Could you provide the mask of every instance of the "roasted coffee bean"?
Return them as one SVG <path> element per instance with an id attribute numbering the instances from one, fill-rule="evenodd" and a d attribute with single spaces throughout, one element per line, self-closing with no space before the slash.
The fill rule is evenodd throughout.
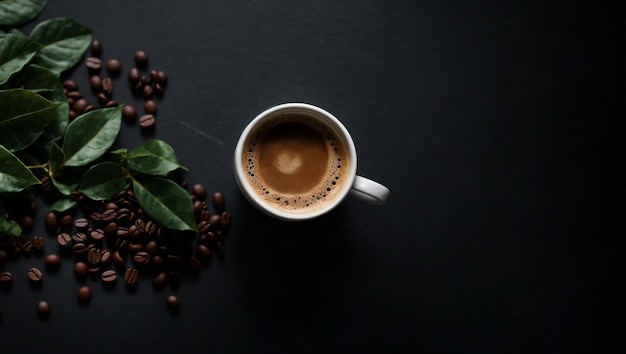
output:
<path id="1" fill-rule="evenodd" d="M 138 95 L 142 94 L 144 85 L 140 78 L 136 83 L 132 83 L 128 85 L 133 93 L 133 94 Z"/>
<path id="2" fill-rule="evenodd" d="M 134 67 L 130 69 L 128 73 L 128 78 L 129 84 L 134 85 L 140 82 L 140 73 L 138 69 Z"/>
<path id="3" fill-rule="evenodd" d="M 64 230 L 69 230 L 72 228 L 73 224 L 73 218 L 71 215 L 67 214 L 65 215 L 64 215 L 60 218 L 59 223 L 60 227 Z"/>
<path id="4" fill-rule="evenodd" d="M 116 235 L 118 238 L 119 239 L 127 238 L 129 234 L 128 228 L 123 226 L 118 226 Z"/>
<path id="5" fill-rule="evenodd" d="M 140 266 L 144 266 L 148 264 L 150 261 L 150 256 L 147 252 L 143 251 L 140 251 L 133 255 L 133 261 L 136 265 Z"/>
<path id="6" fill-rule="evenodd" d="M 208 221 L 210 219 L 211 215 L 209 211 L 207 210 L 203 210 L 200 212 L 199 219 L 202 221 Z"/>
<path id="7" fill-rule="evenodd" d="M 222 213 L 225 209 L 225 199 L 222 193 L 218 192 L 214 192 L 212 196 L 212 200 L 213 206 L 215 210 L 218 214 Z"/>
<path id="8" fill-rule="evenodd" d="M 196 196 L 198 199 L 199 200 L 204 201 L 206 197 L 206 193 L 207 193 L 205 186 L 204 186 L 201 184 L 194 184 L 192 187 L 192 194 Z"/>
<path id="9" fill-rule="evenodd" d="M 188 268 L 194 271 L 201 269 L 202 264 L 198 258 L 194 256 L 192 256 L 188 258 L 187 263 Z"/>
<path id="10" fill-rule="evenodd" d="M 145 128 L 150 128 L 154 126 L 156 120 L 154 115 L 150 114 L 145 114 L 139 118 L 139 123 L 140 127 Z"/>
<path id="11" fill-rule="evenodd" d="M 116 281 L 117 279 L 117 272 L 116 274 L 115 270 L 106 270 L 101 274 L 101 278 L 104 283 L 112 283 Z"/>
<path id="12" fill-rule="evenodd" d="M 142 94 L 144 98 L 144 99 L 148 100 L 152 98 L 153 96 L 154 90 L 152 86 L 148 84 L 147 84 L 143 87 L 142 92 Z"/>
<path id="13" fill-rule="evenodd" d="M 102 220 L 102 214 L 98 212 L 93 212 L 89 214 L 89 219 L 94 222 L 98 222 Z"/>
<path id="14" fill-rule="evenodd" d="M 149 220 L 146 224 L 145 229 L 145 233 L 149 235 L 154 235 L 157 231 L 157 225 L 151 220 Z"/>
<path id="15" fill-rule="evenodd" d="M 76 232 L 72 237 L 73 242 L 82 243 L 86 242 L 87 240 L 88 239 L 86 234 L 82 232 Z"/>
<path id="16" fill-rule="evenodd" d="M 88 250 L 87 246 L 83 243 L 82 242 L 80 243 L 75 243 L 72 247 L 72 252 L 77 256 L 81 256 L 85 255 L 88 251 Z"/>
<path id="17" fill-rule="evenodd" d="M 74 272 L 76 277 L 81 279 L 85 277 L 86 277 L 89 272 L 89 268 L 86 262 L 78 261 L 74 263 Z"/>
<path id="18" fill-rule="evenodd" d="M 0 248 L 0 265 L 1 265 L 5 264 L 8 258 L 8 256 L 7 252 L 3 249 Z"/>
<path id="19" fill-rule="evenodd" d="M 207 205 L 206 204 L 204 201 L 200 200 L 196 200 L 193 205 L 194 207 L 194 215 L 200 215 L 203 210 L 206 210 Z"/>
<path id="20" fill-rule="evenodd" d="M 113 77 L 114 77 L 118 76 L 121 72 L 122 68 L 122 64 L 120 60 L 113 58 L 108 60 L 107 60 L 105 64 L 105 67 L 108 73 Z"/>
<path id="21" fill-rule="evenodd" d="M 68 248 L 71 247 L 72 243 L 72 239 L 70 235 L 69 234 L 64 232 L 65 233 L 60 233 L 57 237 L 57 242 L 60 246 Z"/>
<path id="22" fill-rule="evenodd" d="M 102 90 L 105 94 L 110 95 L 113 93 L 114 89 L 114 85 L 112 79 L 108 77 L 102 79 Z"/>
<path id="23" fill-rule="evenodd" d="M 62 84 L 63 88 L 67 90 L 69 92 L 78 90 L 78 84 L 73 80 L 64 80 Z"/>
<path id="24" fill-rule="evenodd" d="M 72 106 L 72 109 L 78 113 L 82 113 L 89 104 L 87 100 L 83 98 L 79 98 L 81 99 L 76 100 Z"/>
<path id="25" fill-rule="evenodd" d="M 72 110 L 70 110 L 69 113 L 69 120 L 73 120 L 79 115 L 76 111 Z"/>
<path id="26" fill-rule="evenodd" d="M 146 229 L 146 224 L 144 220 L 142 219 L 136 219 L 133 226 L 135 227 L 135 229 L 143 233 Z"/>
<path id="27" fill-rule="evenodd" d="M 33 229 L 34 223 L 34 218 L 28 215 L 24 215 L 20 217 L 19 217 L 17 221 L 18 223 L 21 227 L 23 232 L 28 232 Z"/>
<path id="28" fill-rule="evenodd" d="M 48 212 L 45 217 L 44 221 L 47 229 L 50 230 L 55 230 L 58 226 L 58 220 L 57 215 L 53 212 Z"/>
<path id="29" fill-rule="evenodd" d="M 101 257 L 100 264 L 103 265 L 107 265 L 111 263 L 113 257 L 111 251 L 106 249 L 101 251 Z"/>
<path id="30" fill-rule="evenodd" d="M 209 219 L 209 221 L 208 221 L 211 226 L 212 229 L 215 229 L 219 227 L 221 223 L 221 216 L 218 214 L 213 214 Z"/>
<path id="31" fill-rule="evenodd" d="M 92 111 L 98 108 L 98 107 L 92 104 L 90 104 L 86 106 L 83 112 L 85 113 L 88 112 Z"/>
<path id="32" fill-rule="evenodd" d="M 91 230 L 91 232 L 89 234 L 90 239 L 94 242 L 99 242 L 103 240 L 105 236 L 105 231 L 99 228 L 98 228 Z"/>
<path id="33" fill-rule="evenodd" d="M 139 278 L 139 271 L 135 268 L 128 268 L 125 273 L 124 275 L 124 279 L 125 283 L 129 285 L 132 285 L 136 284 Z"/>
<path id="34" fill-rule="evenodd" d="M 115 251 L 113 254 L 113 261 L 114 265 L 120 268 L 123 268 L 125 265 L 126 261 L 124 257 L 119 251 Z"/>
<path id="35" fill-rule="evenodd" d="M 118 226 L 115 222 L 111 222 L 106 225 L 104 229 L 104 232 L 107 237 L 112 237 L 116 235 L 117 234 Z"/>
<path id="36" fill-rule="evenodd" d="M 173 311 L 177 311 L 180 307 L 181 303 L 179 299 L 179 298 L 174 295 L 168 295 L 166 298 L 166 304 L 169 309 Z"/>
<path id="37" fill-rule="evenodd" d="M 182 259 L 179 257 L 175 255 L 170 255 L 172 254 L 168 255 L 167 254 L 165 261 L 168 267 L 175 268 L 179 268 L 182 264 Z"/>
<path id="38" fill-rule="evenodd" d="M 230 226 L 231 222 L 231 214 L 228 212 L 222 212 L 222 214 L 220 216 L 220 221 L 222 225 L 222 226 L 226 227 Z"/>
<path id="39" fill-rule="evenodd" d="M 197 225 L 198 232 L 203 233 L 204 233 L 208 232 L 211 226 L 211 225 L 209 221 L 200 221 Z"/>
<path id="40" fill-rule="evenodd" d="M 87 57 L 85 61 L 85 65 L 91 72 L 95 72 L 99 71 L 102 65 L 101 60 L 97 57 Z"/>
<path id="41" fill-rule="evenodd" d="M 111 100 L 107 102 L 106 101 L 105 106 L 106 108 L 115 107 L 119 106 L 119 103 L 118 102 L 114 100 Z"/>
<path id="42" fill-rule="evenodd" d="M 8 271 L 2 271 L 4 272 L 0 272 L 0 283 L 5 284 L 11 283 L 13 279 L 13 278 L 12 274 Z"/>
<path id="43" fill-rule="evenodd" d="M 77 292 L 77 297 L 78 301 L 82 304 L 86 304 L 87 303 L 91 300 L 92 296 L 92 291 L 90 287 L 86 285 L 84 285 L 79 288 Z"/>
<path id="44" fill-rule="evenodd" d="M 168 78 L 166 72 L 162 71 L 158 71 L 157 74 L 157 78 L 155 81 L 163 87 L 165 87 L 167 84 Z"/>
<path id="45" fill-rule="evenodd" d="M 22 244 L 22 253 L 27 255 L 31 253 L 34 247 L 32 241 L 28 240 L 23 243 Z"/>
<path id="46" fill-rule="evenodd" d="M 106 210 L 102 213 L 101 218 L 102 221 L 109 222 L 114 220 L 117 218 L 117 214 L 115 210 L 107 209 L 109 210 Z"/>
<path id="47" fill-rule="evenodd" d="M 43 237 L 39 236 L 34 236 L 32 242 L 35 251 L 42 251 L 45 243 Z"/>
<path id="48" fill-rule="evenodd" d="M 135 108 L 133 106 L 126 104 L 122 109 L 122 117 L 126 122 L 131 123 L 135 122 L 135 121 L 137 117 L 137 112 Z"/>
<path id="49" fill-rule="evenodd" d="M 135 253 L 143 251 L 144 247 L 143 244 L 139 243 L 128 243 L 128 244 L 127 248 L 130 253 Z"/>
<path id="50" fill-rule="evenodd" d="M 90 248 L 87 254 L 87 258 L 88 262 L 94 265 L 99 264 L 101 260 L 102 256 L 102 252 L 100 249 L 96 248 Z"/>
<path id="51" fill-rule="evenodd" d="M 149 73 L 150 81 L 152 82 L 156 82 L 158 79 L 158 74 L 156 70 L 150 70 Z"/>
<path id="52" fill-rule="evenodd" d="M 167 282 L 168 278 L 166 273 L 164 272 L 158 272 L 153 279 L 153 286 L 158 289 L 160 289 L 164 288 L 167 284 Z"/>
<path id="53" fill-rule="evenodd" d="M 153 114 L 153 115 L 157 113 L 158 107 L 156 101 L 149 99 L 144 102 L 144 109 L 145 113 L 149 114 Z"/>
<path id="54" fill-rule="evenodd" d="M 144 233 L 135 225 L 131 225 L 128 229 L 128 238 L 133 239 L 138 237 L 142 235 Z"/>
<path id="55" fill-rule="evenodd" d="M 38 315 L 43 319 L 49 317 L 51 310 L 51 308 L 49 304 L 45 301 L 39 301 L 36 307 Z"/>
<path id="56" fill-rule="evenodd" d="M 146 52 L 139 50 L 134 53 L 134 60 L 137 66 L 142 68 L 146 66 L 148 62 L 148 56 L 146 53 Z"/>
<path id="57" fill-rule="evenodd" d="M 89 80 L 91 89 L 96 92 L 100 92 L 102 89 L 102 78 L 98 75 L 92 75 Z"/>
<path id="58" fill-rule="evenodd" d="M 207 261 L 211 259 L 212 253 L 210 248 L 205 245 L 201 244 L 197 246 L 196 252 L 196 256 L 200 259 L 204 261 Z"/>
<path id="59" fill-rule="evenodd" d="M 150 240 L 145 244 L 145 248 L 146 252 L 152 256 L 156 254 L 158 251 L 158 245 L 156 241 L 152 240 Z"/>
<path id="60" fill-rule="evenodd" d="M 88 268 L 88 273 L 92 275 L 100 275 L 101 271 L 101 268 L 98 266 L 92 266 Z"/>
<path id="61" fill-rule="evenodd" d="M 159 268 L 164 265 L 164 260 L 162 256 L 158 255 L 156 255 L 152 257 L 152 263 L 155 267 Z"/>
<path id="62" fill-rule="evenodd" d="M 160 82 L 159 84 L 158 82 L 154 84 L 154 92 L 157 97 L 162 97 L 165 91 L 164 87 Z"/>
<path id="63" fill-rule="evenodd" d="M 47 268 L 53 269 L 58 268 L 61 264 L 62 261 L 60 256 L 56 254 L 52 253 L 54 254 L 49 254 L 44 257 L 44 263 Z"/>
<path id="64" fill-rule="evenodd" d="M 102 54 L 102 44 L 97 40 L 93 40 L 90 47 L 91 53 L 92 56 L 95 57 L 100 58 Z"/>
<path id="65" fill-rule="evenodd" d="M 40 282 L 43 278 L 43 273 L 39 269 L 35 267 L 31 267 L 30 269 L 29 267 L 27 274 L 29 279 L 33 282 Z"/>

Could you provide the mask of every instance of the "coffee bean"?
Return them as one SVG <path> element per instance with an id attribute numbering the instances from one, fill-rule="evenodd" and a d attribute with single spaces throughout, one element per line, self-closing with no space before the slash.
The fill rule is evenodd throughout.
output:
<path id="1" fill-rule="evenodd" d="M 90 239 L 94 242 L 99 242 L 103 240 L 105 236 L 105 231 L 99 228 L 95 228 L 97 229 L 93 229 L 89 234 Z"/>
<path id="2" fill-rule="evenodd" d="M 110 250 L 106 250 L 102 250 L 100 264 L 103 265 L 107 265 L 111 263 L 112 261 L 113 256 Z"/>
<path id="3" fill-rule="evenodd" d="M 80 261 L 78 261 L 74 263 L 74 272 L 76 277 L 81 279 L 87 276 L 89 269 L 87 263 Z"/>
<path id="4" fill-rule="evenodd" d="M 60 266 L 62 261 L 60 256 L 56 254 L 49 254 L 44 257 L 44 263 L 47 268 L 55 269 L 59 267 Z"/>
<path id="5" fill-rule="evenodd" d="M 134 85 L 140 82 L 140 74 L 138 69 L 134 67 L 130 69 L 128 73 L 128 78 L 129 84 Z"/>
<path id="6" fill-rule="evenodd" d="M 101 278 L 104 283 L 112 283 L 116 281 L 117 279 L 117 273 L 113 270 L 106 270 L 101 274 Z"/>
<path id="7" fill-rule="evenodd" d="M 113 254 L 113 261 L 114 265 L 120 268 L 123 268 L 125 265 L 126 261 L 124 257 L 119 251 L 115 251 Z"/>
<path id="8" fill-rule="evenodd" d="M 64 230 L 69 230 L 72 228 L 73 224 L 73 218 L 71 215 L 67 214 L 65 215 L 64 215 L 60 218 L 59 223 L 60 227 Z"/>
<path id="9" fill-rule="evenodd" d="M 72 243 L 72 239 L 70 235 L 69 234 L 64 232 L 65 233 L 60 233 L 57 237 L 57 241 L 60 246 L 68 248 L 71 247 Z"/>
<path id="10" fill-rule="evenodd" d="M 85 66 L 92 72 L 96 72 L 100 70 L 101 66 L 102 66 L 101 61 L 98 57 L 87 57 L 85 61 Z"/>
<path id="11" fill-rule="evenodd" d="M 102 47 L 101 43 L 97 40 L 93 40 L 90 47 L 91 53 L 92 56 L 95 57 L 100 58 L 102 54 Z"/>
<path id="12" fill-rule="evenodd" d="M 140 251 L 133 255 L 133 262 L 138 266 L 143 266 L 147 265 L 150 261 L 150 256 L 147 252 L 143 251 Z"/>
<path id="13" fill-rule="evenodd" d="M 38 314 L 41 318 L 45 318 L 49 317 L 51 310 L 51 308 L 49 304 L 45 301 L 39 301 L 36 307 Z"/>
<path id="14" fill-rule="evenodd" d="M 104 232 L 107 237 L 112 237 L 116 235 L 117 234 L 118 226 L 115 222 L 111 222 L 106 225 L 104 229 Z"/>
<path id="15" fill-rule="evenodd" d="M 35 251 L 42 251 L 44 247 L 44 239 L 40 236 L 34 236 L 32 240 L 32 244 Z"/>
<path id="16" fill-rule="evenodd" d="M 201 244 L 197 246 L 196 252 L 196 256 L 200 259 L 204 261 L 207 261 L 211 259 L 212 253 L 211 249 L 208 247 L 204 245 Z"/>
<path id="17" fill-rule="evenodd" d="M 92 296 L 92 291 L 90 287 L 85 285 L 79 288 L 77 292 L 77 297 L 78 301 L 82 304 L 86 304 L 87 303 L 91 300 Z"/>
<path id="18" fill-rule="evenodd" d="M 101 218 L 102 221 L 109 222 L 114 220 L 117 218 L 117 214 L 115 210 L 107 209 L 109 210 L 106 210 L 102 213 Z"/>
<path id="19" fill-rule="evenodd" d="M 83 97 L 82 93 L 79 91 L 72 91 L 68 92 L 66 96 L 67 96 L 68 100 L 73 100 L 75 101 Z"/>
<path id="20" fill-rule="evenodd" d="M 173 311 L 177 311 L 179 308 L 181 303 L 180 302 L 179 298 L 174 295 L 170 295 L 166 297 L 166 304 L 169 309 Z"/>
<path id="21" fill-rule="evenodd" d="M 144 247 L 143 244 L 139 243 L 128 243 L 128 244 L 127 248 L 130 253 L 135 253 L 143 251 Z"/>
<path id="22" fill-rule="evenodd" d="M 89 80 L 90 84 L 90 88 L 91 87 L 93 91 L 98 92 L 102 89 L 102 78 L 98 75 L 92 75 Z"/>
<path id="23" fill-rule="evenodd" d="M 94 265 L 96 265 L 100 263 L 102 256 L 102 252 L 100 249 L 96 248 L 92 248 L 91 250 L 90 248 L 87 254 L 87 258 L 88 262 Z"/>
<path id="24" fill-rule="evenodd" d="M 218 192 L 214 192 L 212 196 L 212 202 L 215 210 L 218 214 L 222 213 L 225 209 L 225 199 L 222 193 Z"/>
<path id="25" fill-rule="evenodd" d="M 62 84 L 63 88 L 67 90 L 69 92 L 78 90 L 78 84 L 73 80 L 64 80 Z"/>
<path id="26" fill-rule="evenodd" d="M 153 279 L 153 286 L 158 289 L 160 289 L 164 288 L 167 283 L 168 278 L 166 273 L 164 272 L 160 272 L 156 274 L 156 275 Z"/>
<path id="27" fill-rule="evenodd" d="M 194 256 L 192 256 L 188 258 L 187 263 L 188 268 L 194 271 L 200 270 L 202 265 L 202 264 L 198 258 Z"/>
<path id="28" fill-rule="evenodd" d="M 139 125 L 143 128 L 149 128 L 154 126 L 155 122 L 155 116 L 151 114 L 145 114 L 139 118 Z"/>
<path id="29" fill-rule="evenodd" d="M 44 221 L 47 229 L 50 230 L 55 230 L 58 226 L 58 220 L 57 215 L 53 212 L 48 212 L 45 217 Z"/>
<path id="30" fill-rule="evenodd" d="M 113 58 L 108 60 L 107 60 L 105 64 L 105 67 L 108 73 L 113 77 L 115 77 L 119 75 L 122 69 L 122 64 L 120 60 Z"/>
<path id="31" fill-rule="evenodd" d="M 22 244 L 22 253 L 27 255 L 31 253 L 34 247 L 32 241 L 28 240 L 23 243 Z"/>
<path id="32" fill-rule="evenodd" d="M 30 268 L 29 267 L 27 274 L 29 279 L 33 282 L 40 282 L 43 278 L 43 273 L 38 268 L 34 267 Z"/>
<path id="33" fill-rule="evenodd" d="M 163 87 L 165 87 L 167 84 L 168 79 L 167 74 L 163 71 L 158 71 L 157 74 L 157 78 L 155 81 Z"/>
<path id="34" fill-rule="evenodd" d="M 3 284 L 7 284 L 12 282 L 13 278 L 12 274 L 8 271 L 2 271 L 4 272 L 0 272 L 0 283 Z"/>
<path id="35" fill-rule="evenodd" d="M 80 113 L 82 113 L 89 104 L 87 100 L 83 98 L 79 98 L 81 99 L 76 100 L 72 106 L 72 109 L 77 112 Z"/>
<path id="36" fill-rule="evenodd" d="M 156 101 L 149 99 L 144 102 L 144 109 L 145 113 L 150 114 L 156 114 L 158 108 L 157 105 Z"/>
<path id="37" fill-rule="evenodd" d="M 72 237 L 73 242 L 82 243 L 86 242 L 87 240 L 88 239 L 86 234 L 82 232 L 76 232 Z"/>
<path id="38" fill-rule="evenodd" d="M 220 221 L 222 225 L 222 226 L 226 227 L 230 226 L 231 222 L 231 214 L 228 212 L 222 212 L 222 214 L 220 216 Z"/>
<path id="39" fill-rule="evenodd" d="M 98 212 L 93 212 L 89 214 L 89 219 L 94 222 L 98 222 L 102 220 L 102 214 Z"/>
<path id="40" fill-rule="evenodd" d="M 202 201 L 205 200 L 207 191 L 206 190 L 205 186 L 204 186 L 201 184 L 194 184 L 191 189 L 193 196 L 194 194 L 197 198 L 197 199 Z"/>
<path id="41" fill-rule="evenodd" d="M 87 246 L 83 243 L 75 243 L 72 247 L 72 251 L 75 256 L 82 256 L 86 254 L 87 254 L 88 250 Z"/>
<path id="42" fill-rule="evenodd" d="M 159 268 L 164 264 L 164 260 L 162 256 L 158 255 L 156 255 L 152 257 L 152 263 L 155 267 Z"/>
<path id="43" fill-rule="evenodd" d="M 152 256 L 156 254 L 158 251 L 158 245 L 156 241 L 152 240 L 146 243 L 145 248 L 147 253 Z"/>
<path id="44" fill-rule="evenodd" d="M 156 223 L 151 220 L 147 222 L 145 228 L 145 233 L 151 236 L 154 235 L 157 231 L 157 227 Z"/>
<path id="45" fill-rule="evenodd" d="M 129 285 L 133 285 L 136 284 L 139 278 L 139 271 L 135 268 L 130 268 L 128 269 L 127 269 L 124 275 L 124 279 L 125 283 Z"/>
<path id="46" fill-rule="evenodd" d="M 70 110 L 69 113 L 69 118 L 70 120 L 74 120 L 79 114 L 75 111 L 74 110 Z"/>
<path id="47" fill-rule="evenodd" d="M 102 79 L 102 90 L 105 94 L 110 95 L 113 93 L 114 89 L 114 85 L 112 79 L 108 77 Z"/>
<path id="48" fill-rule="evenodd" d="M 179 268 L 182 264 L 182 259 L 179 257 L 175 255 L 170 255 L 172 254 L 168 255 L 167 254 L 165 261 L 168 267 L 175 268 Z"/>
<path id="49" fill-rule="evenodd" d="M 153 87 L 149 84 L 145 84 L 142 90 L 142 94 L 144 98 L 144 99 L 148 100 L 152 98 L 154 91 Z"/>
<path id="50" fill-rule="evenodd" d="M 198 232 L 203 233 L 204 233 L 208 232 L 211 226 L 211 225 L 209 221 L 200 221 L 197 225 Z"/>
<path id="51" fill-rule="evenodd" d="M 23 232 L 27 233 L 28 232 L 33 229 L 34 223 L 34 218 L 28 215 L 22 215 L 17 221 L 18 223 L 21 227 Z"/>
<path id="52" fill-rule="evenodd" d="M 109 100 L 111 101 L 106 102 L 105 106 L 106 108 L 115 107 L 119 106 L 119 103 L 118 102 L 114 100 Z"/>
<path id="53" fill-rule="evenodd" d="M 211 226 L 212 229 L 215 229 L 219 227 L 221 223 L 221 216 L 218 214 L 213 214 L 209 219 L 209 221 L 208 221 Z"/>
<path id="54" fill-rule="evenodd" d="M 8 258 L 8 254 L 7 253 L 4 249 L 0 249 L 0 265 L 1 265 L 5 264 Z"/>
<path id="55" fill-rule="evenodd" d="M 139 50 L 134 53 L 134 60 L 138 67 L 145 67 L 147 64 L 148 60 L 148 56 L 146 53 L 146 52 Z"/>

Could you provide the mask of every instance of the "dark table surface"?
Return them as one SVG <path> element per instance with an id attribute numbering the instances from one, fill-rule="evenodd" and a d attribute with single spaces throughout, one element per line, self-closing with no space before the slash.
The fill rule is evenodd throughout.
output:
<path id="1" fill-rule="evenodd" d="M 64 15 L 88 25 L 104 46 L 103 58 L 120 58 L 126 70 L 132 65 L 132 53 L 141 48 L 150 55 L 150 67 L 169 73 L 169 87 L 160 105 L 154 137 L 170 142 L 182 163 L 190 168 L 187 180 L 224 193 L 234 222 L 223 256 L 175 288 L 156 292 L 145 278 L 134 292 L 119 284 L 115 291 L 105 291 L 98 281 L 88 281 L 95 293 L 89 306 L 79 306 L 74 294 L 80 283 L 73 276 L 70 262 L 64 262 L 60 272 L 47 275 L 42 289 L 31 289 L 25 276 L 17 276 L 11 289 L 0 291 L 0 352 L 282 353 L 363 352 L 398 353 L 595 353 L 624 352 L 626 285 L 624 234 L 625 181 L 624 131 L 617 126 L 625 117 L 624 12 L 595 2 L 389 1 L 50 1 L 41 15 L 21 29 L 27 33 L 39 21 Z M 237 138 L 249 120 L 269 106 L 292 101 L 316 104 L 338 116 L 352 133 L 359 155 L 359 174 L 387 184 L 391 191 L 387 204 L 379 208 L 348 199 L 328 216 L 305 223 L 280 223 L 261 214 L 243 199 L 234 182 L 232 157 Z M 123 125 L 118 145 L 132 148 L 147 140 L 137 125 Z M 43 266 L 43 259 L 32 255 L 2 266 L 20 275 L 30 266 Z M 46 322 L 36 317 L 35 303 L 42 298 L 52 304 L 52 314 Z M 120 77 L 115 99 L 140 106 Z M 166 311 L 164 297 L 173 292 L 183 301 L 177 316 Z M 87 70 L 81 66 L 65 75 L 87 88 Z M 35 234 L 44 234 L 43 218 L 47 205 L 40 204 Z M 48 253 L 55 250 L 54 238 L 48 234 Z"/>

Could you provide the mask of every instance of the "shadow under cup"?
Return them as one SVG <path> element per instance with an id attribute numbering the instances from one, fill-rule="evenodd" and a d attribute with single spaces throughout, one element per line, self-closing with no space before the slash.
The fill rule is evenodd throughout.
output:
<path id="1" fill-rule="evenodd" d="M 336 207 L 349 193 L 355 181 L 357 162 L 355 145 L 348 131 L 338 119 L 328 112 L 318 107 L 302 103 L 288 103 L 273 107 L 261 113 L 250 122 L 239 138 L 234 157 L 235 175 L 238 186 L 246 198 L 261 211 L 277 219 L 289 221 L 307 220 L 324 214 Z M 325 147 L 326 160 L 320 164 L 315 162 L 320 150 L 320 144 Z M 311 174 L 316 181 L 308 186 Z"/>

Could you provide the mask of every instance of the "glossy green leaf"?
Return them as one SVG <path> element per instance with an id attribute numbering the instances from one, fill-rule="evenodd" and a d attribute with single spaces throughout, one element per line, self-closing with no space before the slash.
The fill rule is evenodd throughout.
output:
<path id="1" fill-rule="evenodd" d="M 116 193 L 124 189 L 126 185 L 126 181 L 123 169 L 120 165 L 112 162 L 104 162 L 93 166 L 83 175 L 79 190 L 88 197 L 94 200 L 105 200 L 110 198 Z"/>
<path id="2" fill-rule="evenodd" d="M 0 35 L 0 85 L 2 85 L 8 81 L 12 75 L 20 71 L 37 53 L 42 47 L 38 42 L 23 36 L 14 34 L 7 34 L 3 35 Z"/>
<path id="3" fill-rule="evenodd" d="M 52 211 L 56 212 L 61 213 L 68 211 L 73 208 L 77 205 L 76 201 L 69 198 L 62 198 L 57 200 L 50 206 L 49 211 Z"/>
<path id="4" fill-rule="evenodd" d="M 122 107 L 103 108 L 88 112 L 78 117 L 69 124 L 66 131 L 62 149 L 65 156 L 64 166 L 83 166 L 95 160 L 104 154 L 111 146 L 116 139 L 120 129 Z"/>
<path id="5" fill-rule="evenodd" d="M 17 237 L 21 235 L 22 234 L 22 230 L 18 223 L 16 221 L 12 220 L 3 220 L 5 221 L 0 221 L 0 237 L 11 236 Z"/>
<path id="6" fill-rule="evenodd" d="M 59 192 L 65 195 L 69 196 L 73 191 L 77 190 L 82 175 L 82 171 L 74 171 L 70 168 L 65 168 L 63 164 L 65 160 L 65 155 L 62 150 L 54 141 L 50 146 L 49 155 L 49 175 L 54 185 Z"/>
<path id="7" fill-rule="evenodd" d="M 47 150 L 50 142 L 57 140 L 62 136 L 69 122 L 69 108 L 61 80 L 51 71 L 43 67 L 31 64 L 27 66 L 20 72 L 18 80 L 13 87 L 21 87 L 36 92 L 52 101 L 61 103 L 55 111 L 55 115 L 50 124 L 38 140 Z"/>
<path id="8" fill-rule="evenodd" d="M 29 169 L 14 155 L 7 149 L 4 146 L 0 145 L 0 192 L 19 192 L 31 186 L 39 183 L 39 181 Z"/>
<path id="9" fill-rule="evenodd" d="M 196 227 L 193 204 L 188 192 L 178 185 L 170 180 L 156 176 L 146 176 L 146 178 L 133 181 L 133 187 L 135 195 L 142 208 L 147 214 L 161 225 L 171 229 L 197 231 Z"/>
<path id="10" fill-rule="evenodd" d="M 22 149 L 28 146 L 34 142 L 41 136 L 48 126 L 54 120 L 56 113 L 55 111 L 61 103 L 48 101 L 36 93 L 27 90 L 19 89 L 12 89 L 8 90 L 0 91 L 0 127 L 0 144 L 4 145 L 8 150 L 14 151 Z"/>
<path id="11" fill-rule="evenodd" d="M 149 141 L 145 144 L 134 149 L 127 155 L 127 167 L 132 170 L 147 174 L 165 176 L 170 172 L 179 168 L 187 170 L 187 168 L 179 164 L 173 148 L 163 141 L 155 139 Z"/>
<path id="12" fill-rule="evenodd" d="M 31 32 L 30 37 L 44 46 L 37 53 L 33 60 L 34 63 L 45 67 L 58 74 L 72 67 L 80 61 L 90 44 L 92 37 L 92 30 L 71 18 L 55 18 L 39 23 Z"/>
<path id="13" fill-rule="evenodd" d="M 36 17 L 43 9 L 47 2 L 47 0 L 0 0 L 0 26 L 7 26 L 7 27 L 20 25 Z"/>

